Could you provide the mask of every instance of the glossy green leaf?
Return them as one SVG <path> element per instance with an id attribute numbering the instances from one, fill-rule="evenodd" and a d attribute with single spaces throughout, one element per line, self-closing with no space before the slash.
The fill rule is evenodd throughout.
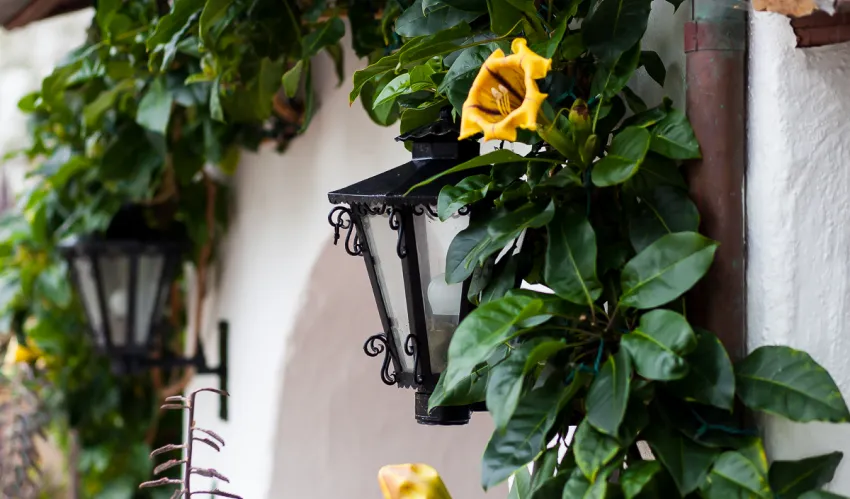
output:
<path id="1" fill-rule="evenodd" d="M 617 354 L 610 356 L 596 376 L 588 392 L 586 401 L 588 421 L 598 430 L 607 435 L 616 436 L 623 419 L 629 398 L 632 369 L 630 357 L 622 348 Z"/>
<path id="2" fill-rule="evenodd" d="M 361 70 L 355 72 L 353 76 L 353 88 L 349 95 L 349 103 L 353 103 L 360 94 L 363 87 L 366 83 L 373 80 L 390 71 L 394 71 L 399 62 L 399 52 L 386 56 L 376 62 Z M 408 42 L 408 44 L 419 44 L 422 40 L 418 38 Z"/>
<path id="3" fill-rule="evenodd" d="M 385 86 L 382 89 L 375 98 L 372 104 L 373 109 L 374 109 L 384 104 L 390 104 L 401 95 L 410 91 L 411 91 L 410 78 L 410 73 L 405 73 L 397 76 Z"/>
<path id="4" fill-rule="evenodd" d="M 171 11 L 167 14 L 159 19 L 154 28 L 151 35 L 146 39 L 146 46 L 149 51 L 154 49 L 158 45 L 167 43 L 186 23 L 194 14 L 203 8 L 205 0 L 175 0 L 172 4 Z"/>
<path id="5" fill-rule="evenodd" d="M 517 8 L 508 0 L 487 0 L 488 9 L 490 20 L 490 28 L 492 32 L 500 36 L 517 33 L 520 29 L 531 33 L 537 30 L 529 22 L 529 15 Z"/>
<path id="6" fill-rule="evenodd" d="M 398 51 L 400 67 L 410 68 L 415 65 L 423 63 L 435 57 L 448 55 L 456 51 L 473 35 L 469 23 L 462 23 L 448 29 L 443 29 L 432 35 L 419 37 L 419 43 L 406 44 Z"/>
<path id="7" fill-rule="evenodd" d="M 630 191 L 640 196 L 651 196 L 653 190 L 660 186 L 670 186 L 685 190 L 687 186 L 681 173 L 673 160 L 650 153 L 648 153 L 637 174 L 631 178 L 626 182 L 625 187 Z"/>
<path id="8" fill-rule="evenodd" d="M 575 469 L 569 477 L 563 489 L 562 495 L 562 499 L 585 499 L 591 484 L 580 469 Z"/>
<path id="9" fill-rule="evenodd" d="M 444 389 L 444 380 L 445 376 L 441 376 L 429 399 L 429 411 L 439 406 L 453 406 L 466 405 L 483 401 L 485 400 L 490 371 L 490 366 L 485 364 L 478 366 L 474 369 L 450 390 Z"/>
<path id="10" fill-rule="evenodd" d="M 658 186 L 649 193 L 641 195 L 636 209 L 629 212 L 629 234 L 632 245 L 638 253 L 665 235 L 678 232 L 695 232 L 699 229 L 700 218 L 699 213 L 695 205 L 684 190 L 670 186 Z"/>
<path id="11" fill-rule="evenodd" d="M 644 490 L 651 489 L 653 483 L 662 471 L 661 464 L 657 461 L 638 461 L 634 463 L 630 462 L 628 467 L 623 473 L 620 480 L 625 499 L 637 499 Z M 662 497 L 658 494 L 657 497 Z"/>
<path id="12" fill-rule="evenodd" d="M 585 19 L 582 25 L 582 32 L 586 46 L 603 61 L 607 62 L 616 60 L 620 55 L 635 45 L 642 37 L 646 30 L 651 7 L 651 0 L 599 0 Z"/>
<path id="13" fill-rule="evenodd" d="M 150 86 L 140 101 L 137 112 L 136 119 L 137 123 L 150 131 L 164 135 L 166 133 L 172 110 L 173 94 L 165 88 L 165 83 L 163 78 L 157 78 Z"/>
<path id="14" fill-rule="evenodd" d="M 765 346 L 757 349 L 735 366 L 739 397 L 749 409 L 779 415 L 796 422 L 824 421 L 833 422 L 847 422 L 850 418 L 846 404 L 836 384 L 827 371 L 813 360 L 809 354 L 783 346 Z"/>
<path id="15" fill-rule="evenodd" d="M 649 149 L 651 136 L 647 130 L 639 127 L 629 127 L 618 134 L 614 137 L 608 154 L 594 165 L 592 173 L 592 180 L 595 185 L 601 187 L 616 185 L 624 182 L 636 174 Z"/>
<path id="16" fill-rule="evenodd" d="M 516 327 L 518 323 L 541 314 L 543 309 L 543 301 L 526 296 L 508 296 L 477 308 L 468 315 L 458 327 L 453 336 L 448 351 L 448 366 L 443 376 L 445 389 L 452 390 L 480 363 L 486 360 L 497 349 L 499 345 L 513 337 L 517 332 Z"/>
<path id="17" fill-rule="evenodd" d="M 640 55 L 640 65 L 643 66 L 649 76 L 656 82 L 663 87 L 665 83 L 667 71 L 664 63 L 656 51 L 642 51 Z"/>
<path id="18" fill-rule="evenodd" d="M 554 164 L 560 164 L 561 162 L 555 159 L 539 157 L 523 157 L 507 149 L 499 149 L 475 158 L 455 166 L 443 172 L 415 185 L 408 190 L 407 194 L 418 188 L 446 175 L 477 168 L 484 166 L 533 161 Z"/>
<path id="19" fill-rule="evenodd" d="M 566 484 L 570 477 L 570 473 L 560 473 L 543 481 L 531 494 L 530 499 L 560 499 Z M 583 477 L 583 476 L 579 470 L 579 475 Z"/>
<path id="20" fill-rule="evenodd" d="M 591 483 L 595 482 L 600 471 L 616 457 L 621 450 L 617 439 L 598 432 L 585 418 L 576 430 L 572 444 L 577 464 L 586 477 Z"/>
<path id="21" fill-rule="evenodd" d="M 531 492 L 531 473 L 527 467 L 522 467 L 513 474 L 513 480 L 508 497 L 508 499 L 529 499 Z"/>
<path id="22" fill-rule="evenodd" d="M 484 304 L 498 299 L 504 296 L 511 290 L 517 286 L 517 275 L 519 263 L 519 258 L 515 256 L 504 256 L 493 268 L 493 274 L 490 281 L 480 293 L 480 304 Z"/>
<path id="23" fill-rule="evenodd" d="M 233 0 L 207 0 L 202 11 L 199 22 L 199 35 L 206 47 L 211 48 L 215 46 L 215 41 L 212 36 L 212 26 L 224 17 L 227 11 L 233 3 Z"/>
<path id="24" fill-rule="evenodd" d="M 591 307 L 601 294 L 603 287 L 596 274 L 596 261 L 597 257 L 596 236 L 592 226 L 583 214 L 560 208 L 546 229 L 549 237 L 546 253 L 544 273 L 545 282 L 558 296 L 574 303 Z"/>
<path id="25" fill-rule="evenodd" d="M 655 457 L 661 462 L 672 477 L 678 489 L 683 496 L 692 492 L 703 483 L 718 454 L 716 450 L 704 447 L 686 438 L 674 429 L 658 424 L 653 424 L 645 430 L 645 435 Z"/>
<path id="26" fill-rule="evenodd" d="M 712 469 L 701 488 L 702 494 L 706 499 L 726 499 L 736 497 L 767 499 L 773 499 L 774 496 L 770 489 L 765 472 L 761 468 L 760 463 L 755 462 L 742 453 L 735 451 L 730 451 L 724 453 L 717 458 Z"/>
<path id="27" fill-rule="evenodd" d="M 518 347 L 512 350 L 504 360 L 492 368 L 487 388 L 487 406 L 497 430 L 504 430 L 513 415 L 519 401 L 526 375 L 526 360 L 534 349 L 545 340 L 541 339 L 533 339 L 523 343 Z"/>
<path id="28" fill-rule="evenodd" d="M 843 453 L 839 452 L 832 453 L 794 461 L 776 461 L 771 464 L 769 474 L 769 482 L 772 490 L 783 499 L 796 499 L 808 491 L 820 488 L 831 482 L 835 475 L 835 472 L 843 457 Z"/>
<path id="29" fill-rule="evenodd" d="M 423 12 L 422 0 L 416 0 L 396 21 L 396 33 L 405 37 L 413 37 L 434 34 L 462 23 L 468 23 L 481 16 L 481 12 L 470 12 L 457 9 L 444 3 L 438 4 L 429 11 L 427 15 Z"/>
<path id="30" fill-rule="evenodd" d="M 481 174 L 468 177 L 459 182 L 456 186 L 448 185 L 443 187 L 440 192 L 437 203 L 439 216 L 442 221 L 448 220 L 453 215 L 461 208 L 476 202 L 482 199 L 486 196 L 490 182 L 490 176 Z"/>
<path id="31" fill-rule="evenodd" d="M 302 42 L 302 50 L 301 59 L 308 59 L 316 55 L 322 50 L 327 47 L 338 43 L 345 33 L 345 24 L 339 17 L 335 17 L 327 21 L 317 24 L 312 31 L 303 37 Z"/>
<path id="32" fill-rule="evenodd" d="M 486 490 L 504 481 L 519 468 L 532 461 L 544 449 L 546 435 L 552 427 L 562 407 L 577 391 L 575 383 L 566 388 L 557 380 L 530 392 L 521 399 L 513 415 L 504 431 L 495 430 L 485 450 L 482 465 L 482 486 Z"/>
<path id="33" fill-rule="evenodd" d="M 293 98 L 296 94 L 300 85 L 302 75 L 302 71 L 304 66 L 303 61 L 299 60 L 294 66 L 284 73 L 282 80 L 283 87 L 286 94 L 289 98 Z"/>
<path id="34" fill-rule="evenodd" d="M 573 33 L 566 36 L 560 47 L 562 57 L 566 60 L 574 60 L 578 58 L 587 51 L 582 34 L 580 33 Z"/>
<path id="35" fill-rule="evenodd" d="M 629 354 L 635 369 L 640 376 L 652 380 L 668 381 L 683 378 L 688 372 L 688 365 L 682 356 L 693 351 L 697 343 L 697 338 L 684 316 L 669 310 L 654 310 L 642 316 L 638 328 L 622 337 L 622 346 Z"/>
<path id="36" fill-rule="evenodd" d="M 559 459 L 560 447 L 554 446 L 549 448 L 536 458 L 532 467 L 532 478 L 531 482 L 532 498 L 534 497 L 533 493 L 539 489 L 551 479 L 554 478 L 559 466 Z"/>
<path id="37" fill-rule="evenodd" d="M 382 126 L 388 126 L 394 123 L 399 117 L 399 107 L 397 103 L 392 101 L 377 107 L 373 107 L 374 99 L 393 78 L 392 73 L 387 73 L 373 80 L 366 82 L 361 89 L 361 103 L 363 108 L 374 122 Z"/>
<path id="38" fill-rule="evenodd" d="M 133 84 L 133 80 L 124 80 L 117 85 L 100 93 L 91 103 L 87 104 L 83 110 L 83 121 L 87 129 L 97 128 L 106 113 L 115 107 L 116 103 L 120 96 L 132 90 Z"/>
<path id="39" fill-rule="evenodd" d="M 482 13 L 487 11 L 486 0 L 430 0 L 428 3 L 435 5 L 442 3 L 454 8 L 464 11 Z M 423 1 L 423 6 L 425 6 L 424 0 Z"/>
<path id="40" fill-rule="evenodd" d="M 461 79 L 465 80 L 472 79 L 477 75 L 480 70 L 483 63 L 496 49 L 500 48 L 499 44 L 491 43 L 492 44 L 480 45 L 464 49 L 451 65 L 445 77 L 438 88 L 438 92 L 445 93 L 453 83 Z"/>
<path id="41" fill-rule="evenodd" d="M 402 110 L 399 131 L 403 134 L 425 125 L 431 124 L 439 119 L 441 108 L 448 103 L 444 100 L 438 100 L 419 108 L 410 108 Z"/>
<path id="42" fill-rule="evenodd" d="M 665 304 L 677 298 L 687 291 L 706 273 L 712 262 L 718 243 L 691 231 L 666 235 L 645 249 L 626 264 L 621 275 L 621 283 L 622 293 L 620 299 L 621 305 L 642 309 L 654 308 Z"/>
<path id="43" fill-rule="evenodd" d="M 659 122 L 652 131 L 651 150 L 669 158 L 679 160 L 696 159 L 701 157 L 700 149 L 692 128 L 685 114 L 678 110 L 672 108 L 665 118 Z"/>
<path id="44" fill-rule="evenodd" d="M 551 33 L 546 41 L 533 44 L 530 48 L 533 51 L 544 58 L 551 59 L 556 54 L 566 32 L 567 28 L 567 18 L 563 17 L 561 21 L 555 29 Z"/>
<path id="45" fill-rule="evenodd" d="M 732 409 L 735 393 L 735 375 L 731 361 L 723 345 L 715 335 L 707 331 L 698 330 L 698 341 L 695 350 L 689 354 L 685 358 L 689 365 L 689 372 L 684 378 L 667 384 L 668 391 L 687 401 L 691 401 L 713 406 L 728 410 Z"/>
<path id="46" fill-rule="evenodd" d="M 450 244 L 446 258 L 446 282 L 452 284 L 462 282 L 472 275 L 477 265 L 501 248 L 489 233 L 488 228 L 489 219 L 477 221 L 473 220 L 468 227 L 457 234 Z"/>
<path id="47" fill-rule="evenodd" d="M 544 204 L 536 202 L 529 202 L 512 211 L 504 210 L 492 219 L 488 225 L 488 232 L 494 239 L 504 245 L 519 235 L 521 231 L 527 228 L 539 228 L 545 226 L 553 219 L 555 212 L 554 200 L 550 200 L 548 203 Z"/>
<path id="48" fill-rule="evenodd" d="M 641 53 L 639 42 L 610 63 L 602 63 L 598 66 L 591 84 L 591 95 L 598 96 L 605 101 L 609 100 L 619 93 L 624 89 L 638 67 Z"/>
<path id="49" fill-rule="evenodd" d="M 830 492 L 819 490 L 814 491 L 810 491 L 800 496 L 799 499 L 849 499 L 845 496 L 838 495 Z"/>

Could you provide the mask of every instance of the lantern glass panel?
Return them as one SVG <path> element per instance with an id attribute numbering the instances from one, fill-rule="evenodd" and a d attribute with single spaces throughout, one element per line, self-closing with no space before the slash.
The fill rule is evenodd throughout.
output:
<path id="1" fill-rule="evenodd" d="M 425 214 L 414 217 L 414 224 L 426 322 L 431 372 L 436 374 L 444 371 L 446 367 L 448 347 L 452 336 L 459 323 L 463 288 L 463 283 L 447 284 L 445 275 L 447 251 L 453 239 L 459 232 L 468 227 L 469 221 L 467 216 L 456 215 L 443 222 L 426 210 Z"/>
<path id="2" fill-rule="evenodd" d="M 374 260 L 376 273 L 391 327 L 393 338 L 401 367 L 404 372 L 413 372 L 414 366 L 413 358 L 405 354 L 404 343 L 411 331 L 410 318 L 408 312 L 402 263 L 397 253 L 398 237 L 398 232 L 390 226 L 390 213 L 376 215 L 369 214 L 362 216 L 361 222 L 367 237 L 367 241 L 371 255 Z"/>
<path id="3" fill-rule="evenodd" d="M 167 288 L 161 291 L 160 286 L 163 282 L 162 277 L 165 265 L 165 256 L 156 254 L 142 254 L 138 258 L 137 280 L 135 298 L 135 330 L 136 340 L 140 345 L 147 342 L 151 331 L 152 321 L 157 319 L 158 313 L 161 309 L 161 302 L 167 297 Z"/>
<path id="4" fill-rule="evenodd" d="M 131 296 L 130 283 L 130 274 L 131 270 L 130 257 L 122 254 L 102 254 L 98 259 L 99 269 L 103 290 L 103 294 L 111 340 L 114 347 L 129 346 L 128 315 Z"/>
<path id="5" fill-rule="evenodd" d="M 91 258 L 89 256 L 77 255 L 71 259 L 83 304 L 86 310 L 94 336 L 95 342 L 97 346 L 101 347 L 105 346 L 104 321 L 99 304 L 96 279 Z"/>

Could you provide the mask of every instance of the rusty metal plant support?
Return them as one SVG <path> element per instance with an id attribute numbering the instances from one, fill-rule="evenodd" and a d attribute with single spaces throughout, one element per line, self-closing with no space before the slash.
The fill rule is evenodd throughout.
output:
<path id="1" fill-rule="evenodd" d="M 194 442 L 204 443 L 219 452 L 225 444 L 224 440 L 213 431 L 202 428 L 196 426 L 194 415 L 196 397 L 201 392 L 212 392 L 224 397 L 230 396 L 225 391 L 211 388 L 204 388 L 192 392 L 188 397 L 176 396 L 166 398 L 165 403 L 161 408 L 167 410 L 188 410 L 188 417 L 189 425 L 185 442 L 181 444 L 168 444 L 153 451 L 150 455 L 151 459 L 159 455 L 177 450 L 185 451 L 185 457 L 181 459 L 171 459 L 157 466 L 154 470 L 154 474 L 158 475 L 167 470 L 179 466 L 183 466 L 182 479 L 164 478 L 142 483 L 139 488 L 148 488 L 169 485 L 181 485 L 174 493 L 170 499 L 188 498 L 197 495 L 207 495 L 237 499 L 242 499 L 241 496 L 216 489 L 208 491 L 191 491 L 191 475 L 197 475 L 209 478 L 214 478 L 229 484 L 229 479 L 213 468 L 194 467 L 192 462 Z M 195 432 L 200 432 L 204 436 L 197 437 Z"/>

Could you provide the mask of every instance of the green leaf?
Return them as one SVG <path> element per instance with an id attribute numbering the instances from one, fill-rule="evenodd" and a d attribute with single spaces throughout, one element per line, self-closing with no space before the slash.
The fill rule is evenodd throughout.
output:
<path id="1" fill-rule="evenodd" d="M 643 491 L 647 489 L 651 489 L 658 476 L 662 471 L 662 467 L 658 461 L 638 461 L 634 463 L 630 462 L 629 466 L 622 474 L 620 482 L 622 487 L 625 499 L 637 499 Z M 656 493 L 655 497 L 663 497 Z"/>
<path id="2" fill-rule="evenodd" d="M 562 499 L 584 499 L 587 497 L 587 493 L 591 485 L 581 470 L 577 468 L 571 474 L 563 489 Z"/>
<path id="3" fill-rule="evenodd" d="M 538 487 L 534 489 L 529 499 L 560 499 L 563 490 L 570 477 L 570 473 L 560 473 L 543 481 Z M 579 475 L 583 477 L 583 476 L 579 470 Z"/>
<path id="4" fill-rule="evenodd" d="M 843 453 L 838 452 L 812 457 L 796 461 L 776 461 L 771 464 L 769 474 L 769 480 L 771 488 L 776 494 L 784 499 L 796 499 L 808 491 L 822 487 L 831 482 L 834 477 L 835 472 L 843 457 Z"/>
<path id="5" fill-rule="evenodd" d="M 431 124 L 439 119 L 441 108 L 447 104 L 445 100 L 438 100 L 420 108 L 410 108 L 406 109 L 402 112 L 399 130 L 401 134 L 403 134 L 425 125 Z"/>
<path id="6" fill-rule="evenodd" d="M 750 498 L 773 499 L 774 495 L 771 491 L 765 473 L 761 468 L 761 463 L 753 461 L 741 452 L 730 451 L 722 454 L 715 462 L 711 471 L 702 487 L 702 495 L 707 499 L 727 499 L 731 497 Z"/>
<path id="7" fill-rule="evenodd" d="M 132 90 L 134 84 L 133 80 L 124 80 L 115 86 L 101 92 L 91 103 L 87 104 L 83 110 L 83 119 L 86 129 L 91 130 L 98 127 L 105 113 L 113 108 L 116 102 L 120 96 Z"/>
<path id="8" fill-rule="evenodd" d="M 678 313 L 668 310 L 654 310 L 641 317 L 639 327 L 630 333 L 623 335 L 621 342 L 623 348 L 629 353 L 636 371 L 641 376 L 647 379 L 665 381 L 683 378 L 688 372 L 688 363 L 681 357 L 694 350 L 697 344 L 697 339 L 686 319 Z"/>
<path id="9" fill-rule="evenodd" d="M 535 29 L 529 22 L 528 16 L 518 9 L 508 0 L 487 0 L 488 9 L 490 20 L 490 28 L 493 33 L 500 36 L 505 36 L 516 33 L 521 29 L 533 33 Z"/>
<path id="10" fill-rule="evenodd" d="M 670 186 L 658 186 L 648 194 L 642 194 L 636 208 L 629 212 L 629 236 L 635 251 L 639 253 L 665 235 L 678 232 L 695 232 L 699 229 L 700 218 L 698 210 L 684 190 Z"/>
<path id="11" fill-rule="evenodd" d="M 655 457 L 661 462 L 672 477 L 682 496 L 689 494 L 702 484 L 717 456 L 717 451 L 702 446 L 686 438 L 677 431 L 664 425 L 652 424 L 644 433 Z"/>
<path id="12" fill-rule="evenodd" d="M 560 208 L 547 227 L 549 240 L 546 251 L 544 274 L 545 283 L 560 297 L 576 304 L 585 305 L 592 308 L 602 292 L 602 285 L 596 274 L 596 260 L 597 256 L 596 237 L 592 226 L 583 214 Z"/>
<path id="13" fill-rule="evenodd" d="M 850 418 L 846 404 L 830 374 L 806 353 L 783 346 L 765 346 L 757 349 L 735 366 L 739 397 L 749 409 L 779 415 L 796 422 L 824 421 L 833 422 L 847 422 Z"/>
<path id="14" fill-rule="evenodd" d="M 373 109 L 379 107 L 380 105 L 390 103 L 396 99 L 401 95 L 411 91 L 410 78 L 410 73 L 404 73 L 396 77 L 385 86 L 376 97 L 372 105 Z"/>
<path id="15" fill-rule="evenodd" d="M 399 62 L 399 52 L 386 56 L 362 70 L 356 71 L 353 76 L 353 88 L 349 95 L 349 103 L 353 103 L 357 98 L 366 83 L 371 81 L 384 74 L 395 69 Z M 418 44 L 422 39 L 415 39 L 408 42 L 408 44 Z"/>
<path id="16" fill-rule="evenodd" d="M 330 56 L 334 63 L 334 66 L 338 81 L 337 86 L 342 85 L 345 80 L 345 76 L 346 74 L 344 65 L 345 61 L 345 53 L 341 43 L 339 42 L 326 46 L 325 49 L 326 53 Z"/>
<path id="17" fill-rule="evenodd" d="M 461 383 L 478 364 L 486 360 L 503 343 L 517 334 L 517 325 L 525 320 L 542 314 L 544 305 L 542 300 L 524 296 L 507 296 L 501 299 L 486 304 L 473 310 L 459 325 L 452 338 L 448 352 L 448 366 L 443 376 L 445 389 L 452 390 Z"/>
<path id="18" fill-rule="evenodd" d="M 666 79 L 667 70 L 662 60 L 656 51 L 642 51 L 640 55 L 640 65 L 643 66 L 649 76 L 661 86 L 663 87 Z"/>
<path id="19" fill-rule="evenodd" d="M 534 44 L 530 47 L 532 51 L 545 58 L 550 59 L 556 54 L 565 34 L 567 27 L 567 17 L 564 17 L 546 41 Z"/>
<path id="20" fill-rule="evenodd" d="M 842 496 L 828 492 L 820 490 L 810 491 L 806 493 L 799 497 L 799 499 L 849 499 L 845 496 Z"/>
<path id="21" fill-rule="evenodd" d="M 554 424 L 561 409 L 578 391 L 581 381 L 575 379 L 571 385 L 565 388 L 559 380 L 547 383 L 525 395 L 520 401 L 504 432 L 496 430 L 493 434 L 484 453 L 482 465 L 482 486 L 486 490 L 504 481 L 519 468 L 532 461 L 543 449 L 546 443 L 545 437 Z"/>
<path id="22" fill-rule="evenodd" d="M 651 137 L 649 132 L 645 129 L 637 127 L 630 127 L 615 135 L 608 154 L 594 165 L 592 172 L 592 180 L 595 186 L 606 187 L 623 183 L 636 174 L 649 149 Z"/>
<path id="23" fill-rule="evenodd" d="M 655 153 L 648 153 L 637 174 L 627 181 L 624 187 L 640 196 L 651 196 L 653 190 L 660 186 L 671 186 L 686 190 L 687 186 L 674 161 L 654 154 Z"/>
<path id="24" fill-rule="evenodd" d="M 701 157 L 700 149 L 692 128 L 685 114 L 678 110 L 672 108 L 665 118 L 658 123 L 652 131 L 651 150 L 669 158 L 678 160 L 697 159 Z"/>
<path id="25" fill-rule="evenodd" d="M 284 73 L 282 80 L 282 84 L 287 97 L 292 98 L 296 95 L 301 82 L 302 72 L 304 65 L 302 60 L 299 60 L 294 66 Z"/>
<path id="26" fill-rule="evenodd" d="M 642 37 L 646 30 L 651 7 L 651 0 L 598 0 L 582 24 L 582 32 L 586 46 L 604 62 L 614 61 L 623 53 L 635 45 Z"/>
<path id="27" fill-rule="evenodd" d="M 531 473 L 527 467 L 522 467 L 513 474 L 514 479 L 507 499 L 528 499 L 531 493 Z"/>
<path id="28" fill-rule="evenodd" d="M 477 221 L 473 220 L 468 227 L 457 234 L 450 244 L 446 258 L 446 283 L 458 283 L 462 282 L 471 275 L 481 259 L 485 259 L 500 248 L 493 244 L 493 238 L 489 234 L 487 225 L 489 220 Z"/>
<path id="29" fill-rule="evenodd" d="M 210 91 L 210 97 L 209 108 L 212 119 L 220 122 L 224 122 L 224 115 L 220 97 L 221 87 L 221 76 L 218 76 L 214 81 Z"/>
<path id="30" fill-rule="evenodd" d="M 442 221 L 448 220 L 457 210 L 480 200 L 486 196 L 490 182 L 490 176 L 482 174 L 468 177 L 459 182 L 456 186 L 446 185 L 441 190 L 438 199 L 438 212 L 439 216 Z"/>
<path id="31" fill-rule="evenodd" d="M 441 376 L 429 399 L 429 411 L 439 406 L 453 406 L 466 405 L 483 401 L 485 400 L 489 377 L 490 365 L 478 365 L 469 375 L 465 377 L 451 390 L 445 390 L 444 385 L 444 380 L 445 376 Z"/>
<path id="32" fill-rule="evenodd" d="M 387 73 L 376 79 L 366 82 L 361 90 L 361 104 L 367 113 L 374 122 L 382 126 L 389 126 L 398 119 L 399 107 L 396 102 L 389 102 L 381 106 L 373 108 L 374 99 L 382 90 L 387 83 L 392 80 L 392 73 Z"/>
<path id="33" fill-rule="evenodd" d="M 560 164 L 561 162 L 554 159 L 539 157 L 524 157 L 506 149 L 500 149 L 477 157 L 453 167 L 445 171 L 411 187 L 405 194 L 409 194 L 416 189 L 422 186 L 426 185 L 443 176 L 484 166 L 520 162 L 526 162 L 530 161 L 551 163 L 552 164 Z"/>
<path id="34" fill-rule="evenodd" d="M 440 3 L 445 4 L 456 9 L 465 11 L 482 13 L 487 11 L 486 0 L 428 0 L 429 9 L 431 5 L 436 5 Z M 423 6 L 425 6 L 427 2 L 423 1 Z"/>
<path id="35" fill-rule="evenodd" d="M 452 64 L 443 80 L 438 88 L 438 92 L 445 93 L 453 84 L 459 80 L 473 80 L 480 70 L 485 60 L 498 48 L 506 49 L 495 42 L 490 44 L 480 45 L 464 49 Z"/>
<path id="36" fill-rule="evenodd" d="M 430 10 L 427 15 L 423 12 L 422 0 L 416 0 L 410 7 L 406 9 L 396 21 L 396 33 L 405 37 L 413 37 L 425 35 L 431 35 L 463 23 L 468 23 L 480 17 L 481 12 L 470 12 L 456 9 L 444 3 L 439 4 Z"/>
<path id="37" fill-rule="evenodd" d="M 175 0 L 172 5 L 170 12 L 164 16 L 160 18 L 151 34 L 146 41 L 146 47 L 150 52 L 159 45 L 167 42 L 185 25 L 189 18 L 198 11 L 202 9 L 204 5 L 204 0 Z"/>
<path id="38" fill-rule="evenodd" d="M 723 345 L 715 335 L 707 331 L 698 330 L 698 342 L 695 350 L 685 357 L 690 367 L 688 373 L 683 379 L 667 383 L 667 390 L 686 401 L 691 401 L 713 406 L 728 410 L 732 409 L 735 393 L 735 375 L 731 361 Z"/>
<path id="39" fill-rule="evenodd" d="M 480 301 L 479 305 L 491 302 L 502 297 L 517 286 L 517 273 L 520 259 L 514 255 L 508 255 L 504 257 L 493 267 L 492 276 L 484 288 L 480 293 Z"/>
<path id="40" fill-rule="evenodd" d="M 543 340 L 535 339 L 523 343 L 508 354 L 507 358 L 492 368 L 487 388 L 487 406 L 497 430 L 501 431 L 505 430 L 508 423 L 515 411 L 520 398 L 526 373 L 525 368 L 527 359 L 530 354 Z"/>
<path id="41" fill-rule="evenodd" d="M 432 35 L 419 37 L 417 43 L 406 43 L 399 51 L 399 68 L 404 67 L 409 68 L 438 56 L 447 55 L 457 51 L 472 35 L 471 29 L 468 23 L 462 23 L 448 29 L 443 29 Z"/>
<path id="42" fill-rule="evenodd" d="M 317 24 L 312 32 L 303 37 L 302 42 L 302 59 L 308 59 L 316 55 L 326 47 L 334 45 L 339 42 L 345 33 L 345 24 L 339 17 L 335 17 L 327 21 Z"/>
<path id="43" fill-rule="evenodd" d="M 206 0 L 199 22 L 199 35 L 202 40 L 204 45 L 209 49 L 215 48 L 215 41 L 212 37 L 212 28 L 215 23 L 222 19 L 233 2 L 233 0 Z"/>
<path id="44" fill-rule="evenodd" d="M 136 122 L 145 128 L 153 132 L 165 135 L 167 130 L 172 108 L 173 94 L 165 88 L 165 83 L 164 78 L 157 78 L 153 82 L 139 103 L 136 118 Z"/>
<path id="45" fill-rule="evenodd" d="M 577 59 L 588 50 L 586 46 L 585 47 L 582 34 L 580 33 L 572 33 L 565 38 L 560 48 L 562 58 L 569 61 Z"/>
<path id="46" fill-rule="evenodd" d="M 607 101 L 614 97 L 624 89 L 638 67 L 640 58 L 640 43 L 637 43 L 631 48 L 619 56 L 611 63 L 602 63 L 598 66 L 591 84 L 591 95 L 600 96 L 603 101 Z"/>
<path id="47" fill-rule="evenodd" d="M 588 421 L 597 429 L 607 435 L 616 436 L 623 419 L 629 398 L 632 369 L 630 358 L 626 352 L 622 349 L 615 354 L 609 357 L 592 383 L 588 392 L 586 401 Z"/>
<path id="48" fill-rule="evenodd" d="M 588 420 L 584 419 L 576 430 L 572 446 L 578 466 L 591 483 L 595 482 L 600 471 L 618 455 L 621 449 L 617 439 L 599 432 L 590 424 Z"/>
<path id="49" fill-rule="evenodd" d="M 642 309 L 654 308 L 665 304 L 677 298 L 687 291 L 706 273 L 712 262 L 718 243 L 691 231 L 666 235 L 645 249 L 626 264 L 621 275 L 621 283 L 622 293 L 620 299 L 621 305 Z"/>
<path id="50" fill-rule="evenodd" d="M 553 219 L 555 212 L 554 200 L 550 200 L 546 205 L 535 202 L 529 202 L 512 211 L 505 211 L 492 219 L 488 226 L 488 233 L 497 241 L 503 245 L 518 236 L 523 229 L 530 228 L 539 228 L 545 226 Z"/>

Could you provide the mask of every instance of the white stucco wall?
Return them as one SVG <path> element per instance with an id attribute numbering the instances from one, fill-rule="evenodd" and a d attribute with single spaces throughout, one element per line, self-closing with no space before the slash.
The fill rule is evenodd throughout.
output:
<path id="1" fill-rule="evenodd" d="M 749 110 L 749 160 L 747 184 L 748 264 L 748 325 L 750 349 L 767 344 L 780 344 L 806 350 L 833 375 L 845 397 L 850 397 L 850 336 L 847 331 L 850 320 L 850 226 L 847 215 L 850 208 L 850 61 L 850 44 L 808 49 L 794 49 L 795 37 L 787 19 L 774 14 L 754 13 L 751 23 Z M 850 425 L 796 424 L 767 417 L 765 429 L 766 444 L 772 459 L 795 459 L 836 450 L 850 452 Z M 850 495 L 850 463 L 844 462 L 837 472 L 832 491 Z"/>

